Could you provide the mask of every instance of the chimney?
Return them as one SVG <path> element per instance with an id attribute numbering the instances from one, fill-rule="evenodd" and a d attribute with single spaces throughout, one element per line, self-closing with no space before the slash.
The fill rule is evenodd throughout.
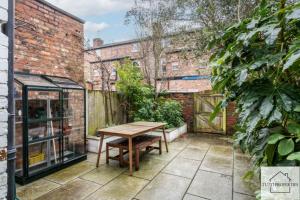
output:
<path id="1" fill-rule="evenodd" d="M 94 38 L 93 41 L 93 48 L 96 48 L 101 46 L 105 43 L 104 42 L 101 38 Z"/>

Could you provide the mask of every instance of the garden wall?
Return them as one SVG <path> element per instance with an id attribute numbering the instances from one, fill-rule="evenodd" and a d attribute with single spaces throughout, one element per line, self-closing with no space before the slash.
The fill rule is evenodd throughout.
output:
<path id="1" fill-rule="evenodd" d="M 109 107 L 106 108 L 106 105 L 109 106 L 108 98 L 105 99 L 105 95 L 104 92 L 96 90 L 89 90 L 88 93 L 88 122 L 88 135 L 95 135 L 97 129 L 107 127 L 105 126 L 126 123 L 126 115 L 121 105 L 121 101 L 116 92 L 113 92 L 111 97 L 112 99 L 113 121 L 111 120 Z M 194 97 L 195 93 L 169 93 L 166 97 L 180 102 L 183 108 L 183 114 L 184 120 L 187 124 L 189 134 L 190 133 L 194 132 Z M 236 122 L 236 116 L 234 115 L 235 105 L 234 103 L 230 103 L 226 111 L 226 134 L 231 135 L 233 134 L 234 130 L 233 128 Z"/>

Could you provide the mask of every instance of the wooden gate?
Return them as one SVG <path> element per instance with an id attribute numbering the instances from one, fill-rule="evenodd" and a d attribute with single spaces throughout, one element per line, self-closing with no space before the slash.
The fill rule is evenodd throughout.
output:
<path id="1" fill-rule="evenodd" d="M 226 110 L 220 112 L 212 122 L 209 121 L 210 115 L 219 102 L 223 99 L 223 96 L 219 94 L 215 94 L 195 93 L 194 96 L 194 132 L 200 132 L 213 133 L 226 134 Z"/>

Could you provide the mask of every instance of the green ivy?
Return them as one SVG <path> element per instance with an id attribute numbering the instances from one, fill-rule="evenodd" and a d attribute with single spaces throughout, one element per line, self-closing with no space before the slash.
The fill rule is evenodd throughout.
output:
<path id="1" fill-rule="evenodd" d="M 268 1 L 264 0 L 256 10 L 252 18 L 243 20 L 243 21 L 230 27 L 217 39 L 211 42 L 210 46 L 214 53 L 211 58 L 212 74 L 212 81 L 214 90 L 224 94 L 225 98 L 216 110 L 226 106 L 231 101 L 236 102 L 239 117 L 235 137 L 235 143 L 240 146 L 243 150 L 249 152 L 255 160 L 254 166 L 258 167 L 262 165 L 272 166 L 281 165 L 300 165 L 300 155 L 300 54 L 300 3 L 295 3 L 287 4 L 285 0 L 277 1 Z"/>

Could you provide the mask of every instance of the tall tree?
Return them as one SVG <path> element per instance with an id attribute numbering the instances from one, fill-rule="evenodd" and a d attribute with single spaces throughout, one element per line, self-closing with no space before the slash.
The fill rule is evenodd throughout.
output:
<path id="1" fill-rule="evenodd" d="M 140 51 L 149 55 L 143 55 L 145 60 L 148 56 L 153 56 L 154 63 L 148 62 L 144 63 L 150 66 L 144 66 L 148 70 L 152 68 L 154 69 L 152 77 L 154 81 L 153 85 L 157 94 L 158 88 L 157 79 L 159 75 L 159 71 L 161 66 L 161 60 L 165 51 L 164 39 L 165 39 L 167 35 L 174 31 L 176 24 L 177 23 L 173 23 L 176 6 L 176 0 L 135 0 L 135 4 L 131 10 L 127 12 L 126 21 L 128 23 L 132 23 L 136 25 L 137 34 L 140 39 L 140 48 L 147 48 Z M 144 42 L 147 40 L 149 42 Z M 150 50 L 147 49 L 150 48 Z"/>

